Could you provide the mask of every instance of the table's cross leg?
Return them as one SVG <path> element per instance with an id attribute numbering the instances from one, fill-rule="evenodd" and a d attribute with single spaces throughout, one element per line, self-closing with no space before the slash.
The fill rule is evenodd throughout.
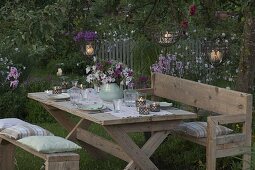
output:
<path id="1" fill-rule="evenodd" d="M 81 126 L 85 128 L 88 128 L 90 125 L 92 123 L 84 119 L 80 119 L 80 120 L 70 132 L 66 137 L 66 139 L 74 141 L 77 141 L 76 136 L 77 132 L 77 128 L 81 127 Z"/>
<path id="2" fill-rule="evenodd" d="M 135 143 L 122 128 L 115 126 L 104 126 L 113 139 L 134 162 L 136 164 L 142 169 L 145 170 L 158 170 L 158 169 L 155 165 L 149 158 Z"/>
<path id="3" fill-rule="evenodd" d="M 72 131 L 75 126 L 75 123 L 72 121 L 70 119 L 66 114 L 66 112 L 58 109 L 54 107 L 44 104 L 42 104 L 45 109 L 52 115 L 59 124 L 65 128 L 68 132 Z"/>
<path id="4" fill-rule="evenodd" d="M 160 131 L 158 132 L 154 132 L 152 135 L 144 145 L 141 150 L 149 157 L 153 154 L 160 145 L 164 140 L 165 139 L 166 139 L 169 133 L 169 131 Z M 131 161 L 125 168 L 125 170 L 129 170 L 138 169 L 135 164 L 134 161 Z"/>
<path id="5" fill-rule="evenodd" d="M 124 152 L 120 146 L 114 143 L 113 142 L 102 137 L 92 133 L 86 130 L 79 128 L 77 130 L 77 139 L 78 139 L 86 143 L 99 149 L 103 151 L 119 158 L 127 162 L 130 162 L 131 160 L 128 155 Z"/>

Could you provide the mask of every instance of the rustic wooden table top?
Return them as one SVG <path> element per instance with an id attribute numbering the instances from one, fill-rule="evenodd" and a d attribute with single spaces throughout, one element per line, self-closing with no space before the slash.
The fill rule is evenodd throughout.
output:
<path id="1" fill-rule="evenodd" d="M 191 119 L 195 118 L 198 116 L 194 113 L 174 108 L 170 108 L 168 112 L 174 113 L 170 115 L 150 116 L 133 117 L 123 118 L 114 116 L 109 113 L 97 113 L 91 114 L 91 111 L 86 111 L 77 109 L 77 107 L 71 104 L 70 101 L 55 101 L 51 99 L 50 99 L 49 95 L 44 92 L 37 92 L 35 93 L 28 93 L 28 98 L 30 98 L 43 104 L 45 104 L 70 113 L 79 117 L 86 119 L 95 123 L 103 125 L 124 124 L 143 122 L 152 122 L 161 121 L 174 120 Z"/>

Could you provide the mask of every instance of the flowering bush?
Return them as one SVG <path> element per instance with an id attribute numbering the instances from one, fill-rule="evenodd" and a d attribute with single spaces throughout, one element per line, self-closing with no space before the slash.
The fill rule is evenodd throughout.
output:
<path id="1" fill-rule="evenodd" d="M 1 84 L 2 86 L 6 84 L 7 83 L 8 83 L 10 87 L 14 89 L 18 86 L 19 80 L 18 80 L 20 76 L 20 72 L 18 71 L 16 67 L 14 67 L 12 61 L 5 57 L 6 58 L 0 58 L 0 74 L 1 72 L 0 76 Z"/>
<path id="2" fill-rule="evenodd" d="M 82 32 L 78 32 L 77 35 L 76 34 L 73 38 L 75 42 L 81 42 L 83 41 L 87 42 L 94 41 L 97 37 L 97 33 L 92 31 L 84 31 L 86 32 L 80 31 Z"/>
<path id="3" fill-rule="evenodd" d="M 166 74 L 175 76 L 179 76 L 182 77 L 183 73 L 183 63 L 181 61 L 177 61 L 175 55 L 168 54 L 165 56 L 164 56 L 161 54 L 160 53 L 159 60 L 151 66 L 151 71 L 153 72 Z"/>
<path id="4" fill-rule="evenodd" d="M 101 84 L 112 83 L 117 82 L 115 83 L 130 86 L 132 85 L 133 73 L 132 69 L 129 68 L 124 65 L 123 63 L 115 61 L 103 61 L 95 63 L 92 67 L 87 65 L 86 72 L 88 74 L 86 80 L 87 82 L 97 84 L 97 85 Z"/>

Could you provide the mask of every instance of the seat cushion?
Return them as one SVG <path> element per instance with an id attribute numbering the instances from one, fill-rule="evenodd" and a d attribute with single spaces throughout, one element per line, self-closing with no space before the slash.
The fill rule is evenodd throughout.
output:
<path id="1" fill-rule="evenodd" d="M 26 137 L 22 139 L 21 139 L 17 141 L 39 152 L 46 153 L 51 153 L 66 152 L 75 151 L 73 150 L 81 149 L 81 147 L 74 143 L 61 137 L 53 136 L 29 136 L 31 137 Z"/>
<path id="2" fill-rule="evenodd" d="M 15 118 L 3 118 L 5 119 L 0 119 L 0 131 L 4 130 L 6 128 L 10 128 L 8 127 L 14 126 L 20 124 L 28 124 L 28 123 L 19 119 Z"/>
<path id="3" fill-rule="evenodd" d="M 29 136 L 52 136 L 53 134 L 46 130 L 38 126 L 30 124 L 18 124 L 18 125 L 7 128 L 0 132 L 0 134 L 2 134 L 10 138 L 18 140 L 19 139 Z"/>
<path id="4" fill-rule="evenodd" d="M 180 124 L 175 130 L 178 134 L 178 132 L 193 136 L 198 138 L 202 138 L 207 137 L 207 122 L 187 122 Z M 226 135 L 231 133 L 234 131 L 230 129 L 221 125 L 217 125 L 216 128 L 216 136 Z"/>

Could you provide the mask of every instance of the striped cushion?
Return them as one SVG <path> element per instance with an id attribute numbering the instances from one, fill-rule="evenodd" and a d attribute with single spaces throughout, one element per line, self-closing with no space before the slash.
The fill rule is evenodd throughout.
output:
<path id="1" fill-rule="evenodd" d="M 4 130 L 6 128 L 10 128 L 8 127 L 14 126 L 20 124 L 27 124 L 27 122 L 21 120 L 16 118 L 3 118 L 5 119 L 0 119 L 0 131 Z"/>
<path id="2" fill-rule="evenodd" d="M 185 134 L 193 136 L 198 138 L 202 138 L 207 137 L 207 122 L 186 122 L 188 123 L 183 123 L 178 126 L 175 130 L 177 132 L 185 133 Z M 216 128 L 216 136 L 219 136 L 229 134 L 233 132 L 234 131 L 226 127 L 219 125 L 217 125 Z"/>
<path id="3" fill-rule="evenodd" d="M 25 137 L 32 136 L 53 136 L 53 134 L 46 130 L 38 126 L 30 124 L 21 124 L 7 128 L 0 132 L 0 134 L 2 134 L 10 138 L 16 139 L 17 140 Z"/>

